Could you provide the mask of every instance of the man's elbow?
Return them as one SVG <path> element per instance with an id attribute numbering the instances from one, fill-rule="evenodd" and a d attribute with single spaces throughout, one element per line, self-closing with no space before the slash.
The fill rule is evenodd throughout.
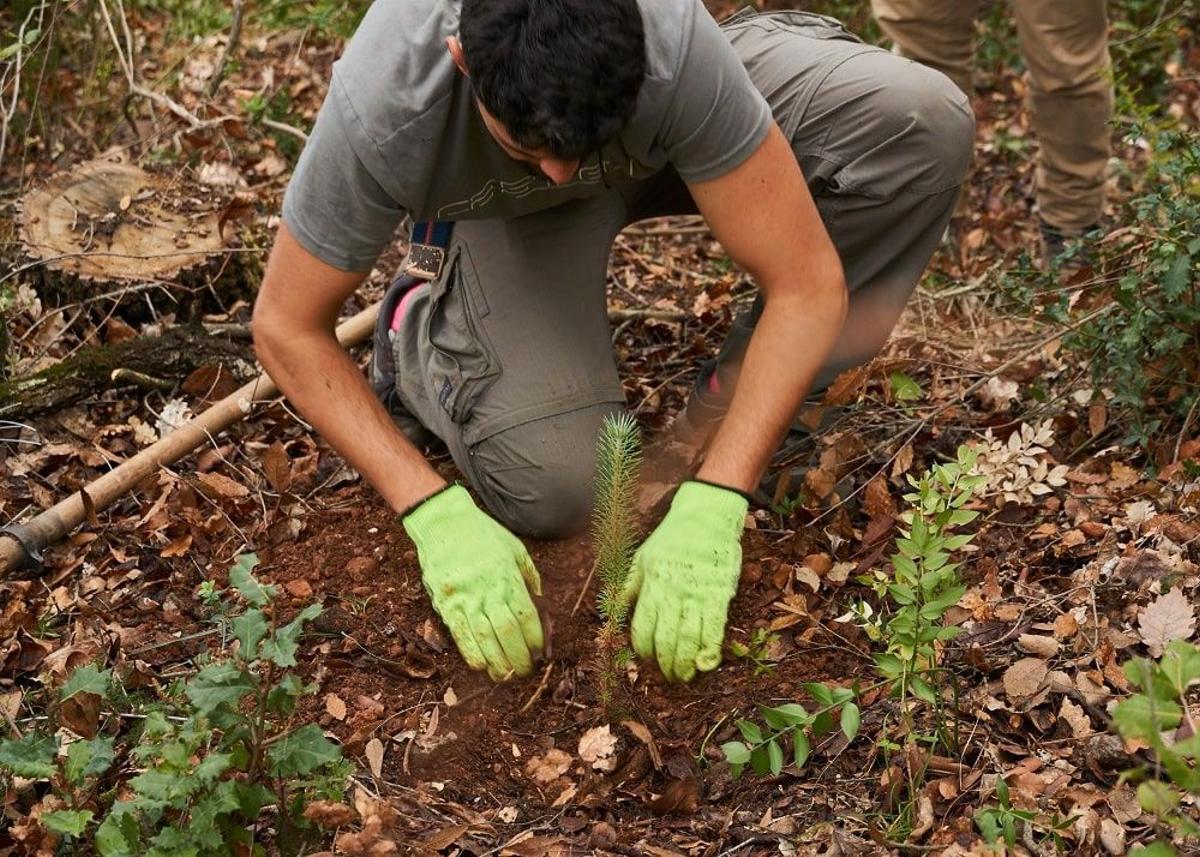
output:
<path id="1" fill-rule="evenodd" d="M 260 361 L 267 364 L 278 350 L 279 344 L 287 341 L 288 322 L 285 314 L 279 309 L 265 288 L 260 290 L 254 305 L 251 322 L 251 330 L 254 347 Z"/>

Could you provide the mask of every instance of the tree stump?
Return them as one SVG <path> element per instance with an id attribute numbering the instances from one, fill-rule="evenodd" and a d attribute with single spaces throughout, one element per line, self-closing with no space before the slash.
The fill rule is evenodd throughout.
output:
<path id="1" fill-rule="evenodd" d="M 213 255 L 224 249 L 218 212 L 212 201 L 196 197 L 193 189 L 180 186 L 178 178 L 151 173 L 132 165 L 96 159 L 57 176 L 22 200 L 21 238 L 27 255 L 44 263 L 43 270 L 62 272 L 84 281 L 162 281 L 175 279 L 181 272 L 209 264 Z"/>

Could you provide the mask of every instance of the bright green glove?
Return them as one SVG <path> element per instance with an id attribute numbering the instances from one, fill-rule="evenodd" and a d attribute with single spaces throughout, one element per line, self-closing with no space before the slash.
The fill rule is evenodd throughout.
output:
<path id="1" fill-rule="evenodd" d="M 688 481 L 680 486 L 664 519 L 635 554 L 629 579 L 623 592 L 627 599 L 638 598 L 630 630 L 635 653 L 644 658 L 655 656 L 667 680 L 691 681 L 697 670 L 710 671 L 720 664 L 728 606 L 736 592 L 741 570 L 741 538 L 748 501 L 737 492 L 702 482 Z"/>
<path id="2" fill-rule="evenodd" d="M 452 485 L 429 498 L 401 519 L 417 548 L 423 583 L 436 612 L 447 626 L 463 658 L 472 669 L 487 669 L 492 680 L 501 680 L 513 675 L 528 675 L 533 669 L 532 659 L 544 645 L 542 626 L 527 589 L 541 596 L 541 580 L 524 545 L 512 533 L 480 509 L 461 485 Z"/>

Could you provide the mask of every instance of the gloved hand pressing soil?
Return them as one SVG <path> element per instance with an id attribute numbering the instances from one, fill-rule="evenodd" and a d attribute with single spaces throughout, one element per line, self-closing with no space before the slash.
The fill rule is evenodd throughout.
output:
<path id="1" fill-rule="evenodd" d="M 710 671 L 720 663 L 728 606 L 736 592 L 741 570 L 741 538 L 748 501 L 735 491 L 699 481 L 686 481 L 680 486 L 664 519 L 636 553 L 624 592 L 626 599 L 638 599 L 630 628 L 634 651 L 642 658 L 656 657 L 667 680 L 690 681 L 697 671 Z"/>
<path id="2" fill-rule="evenodd" d="M 462 485 L 451 485 L 421 503 L 403 517 L 402 523 L 415 544 L 422 573 L 422 581 L 435 610 L 447 626 L 463 658 L 472 669 L 486 669 L 493 680 L 530 674 L 534 659 L 544 646 L 543 629 L 528 590 L 541 596 L 541 579 L 524 545 L 511 532 L 480 509 Z"/>

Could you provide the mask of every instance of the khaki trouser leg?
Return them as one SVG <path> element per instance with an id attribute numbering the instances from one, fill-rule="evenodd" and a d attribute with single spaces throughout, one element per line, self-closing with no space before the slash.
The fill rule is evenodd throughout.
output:
<path id="1" fill-rule="evenodd" d="M 872 0 L 873 11 L 882 29 L 893 40 L 900 54 L 944 73 L 965 93 L 971 94 L 975 45 L 975 21 L 979 0 Z"/>
<path id="2" fill-rule="evenodd" d="M 1107 39 L 1107 22 L 1103 0 L 1015 0 L 1016 17 L 1022 53 L 1029 71 L 1031 116 L 1041 149 L 1037 175 L 1037 202 L 1043 220 L 1071 235 L 1096 224 L 1102 215 L 1107 162 L 1110 154 L 1110 122 L 1114 108 Z"/>

